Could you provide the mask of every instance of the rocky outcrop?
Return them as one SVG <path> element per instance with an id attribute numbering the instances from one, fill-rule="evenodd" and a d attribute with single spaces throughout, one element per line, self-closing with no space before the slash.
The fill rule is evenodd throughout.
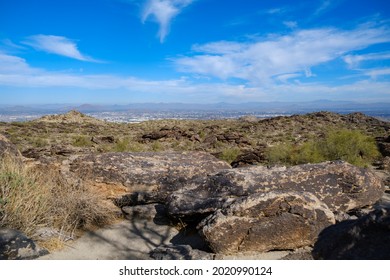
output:
<path id="1" fill-rule="evenodd" d="M 386 137 L 377 137 L 376 140 L 379 150 L 384 157 L 389 157 L 390 155 L 390 136 Z"/>
<path id="2" fill-rule="evenodd" d="M 141 137 L 144 142 L 157 140 L 165 138 L 168 139 L 174 139 L 178 140 L 187 139 L 191 141 L 195 141 L 200 142 L 201 140 L 199 134 L 198 134 L 192 129 L 191 128 L 187 130 L 176 126 L 172 127 L 164 127 L 157 131 L 150 132 L 145 134 Z"/>
<path id="3" fill-rule="evenodd" d="M 29 238 L 25 236 L 22 232 L 16 230 L 8 229 L 0 229 L 0 260 L 12 260 L 33 259 L 37 258 L 46 254 L 48 254 L 48 251 L 40 248 Z"/>
<path id="4" fill-rule="evenodd" d="M 367 205 L 371 205 L 381 198 L 384 191 L 382 180 L 369 170 L 356 167 L 350 164 L 340 161 L 315 164 L 308 164 L 290 167 L 278 167 L 270 168 L 258 166 L 225 170 L 209 176 L 201 181 L 193 181 L 174 192 L 168 198 L 168 211 L 170 215 L 182 218 L 188 216 L 213 212 L 226 207 L 238 198 L 257 193 L 267 193 L 271 191 L 284 191 L 308 192 L 313 194 L 328 206 L 332 212 L 344 212 Z"/>
<path id="5" fill-rule="evenodd" d="M 216 253 L 228 254 L 247 251 L 266 252 L 272 250 L 280 250 L 293 249 L 310 245 L 314 243 L 319 233 L 326 227 L 335 222 L 333 214 L 324 203 L 320 202 L 315 196 L 309 193 L 287 192 L 270 192 L 266 194 L 254 194 L 244 198 L 239 199 L 225 209 L 219 210 L 202 221 L 199 225 L 200 232 L 208 242 L 211 249 Z"/>
<path id="6" fill-rule="evenodd" d="M 69 170 L 72 176 L 86 180 L 90 180 L 91 184 L 101 183 L 123 185 L 128 189 L 129 195 L 118 201 L 120 206 L 152 203 L 157 202 L 165 202 L 166 196 L 170 194 L 189 182 L 193 181 L 197 178 L 206 177 L 211 173 L 230 168 L 230 165 L 223 161 L 217 159 L 209 154 L 201 152 L 177 152 L 151 153 L 116 153 L 94 154 L 79 157 L 69 163 Z"/>
<path id="7" fill-rule="evenodd" d="M 390 259 L 390 208 L 385 209 L 381 208 L 376 210 L 357 220 L 351 220 L 342 222 L 325 229 L 319 236 L 318 240 L 315 245 L 312 253 L 315 259 L 359 259 L 363 260 L 380 259 Z"/>
<path id="8" fill-rule="evenodd" d="M 265 153 L 266 149 L 266 146 L 260 146 L 253 150 L 244 151 L 239 155 L 237 157 L 230 165 L 234 168 L 243 167 L 247 166 L 256 165 L 260 163 L 264 163 L 267 161 Z"/>
<path id="9" fill-rule="evenodd" d="M 150 252 L 150 256 L 154 259 L 159 260 L 214 260 L 214 254 L 191 248 L 191 246 L 187 245 L 161 245 Z"/>
<path id="10" fill-rule="evenodd" d="M 10 141 L 4 135 L 0 134 L 0 159 L 4 157 L 5 156 L 18 157 L 16 158 L 21 157 L 21 155 L 16 146 Z"/>

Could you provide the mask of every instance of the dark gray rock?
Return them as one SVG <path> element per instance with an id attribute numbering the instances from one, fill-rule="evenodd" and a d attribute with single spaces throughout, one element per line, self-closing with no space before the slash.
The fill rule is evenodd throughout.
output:
<path id="1" fill-rule="evenodd" d="M 27 237 L 21 232 L 16 230 L 2 228 L 4 229 L 0 229 L 0 260 L 15 260 L 30 259 L 34 259 L 49 253 L 48 251 L 40 248 L 34 243 L 34 241 Z"/>
<path id="2" fill-rule="evenodd" d="M 315 242 L 318 235 L 324 228 L 336 222 L 333 214 L 324 203 L 320 202 L 314 195 L 309 193 L 287 192 L 271 192 L 255 194 L 239 199 L 225 209 L 217 211 L 202 221 L 198 227 L 201 234 L 208 243 L 213 252 L 221 254 L 230 254 L 238 252 L 249 252 L 247 251 L 265 252 L 273 250 L 289 250 L 311 245 Z"/>
<path id="3" fill-rule="evenodd" d="M 85 156 L 81 156 L 69 163 L 69 170 L 73 177 L 89 180 L 92 184 L 101 183 L 120 185 L 124 186 L 128 189 L 129 193 L 126 197 L 118 200 L 117 204 L 121 206 L 154 203 L 159 202 L 164 203 L 167 196 L 187 183 L 197 178 L 204 177 L 211 173 L 226 169 L 231 168 L 229 164 L 214 157 L 208 153 L 200 152 L 171 152 L 157 153 L 150 152 L 146 153 L 118 153 L 90 154 Z"/>
<path id="4" fill-rule="evenodd" d="M 374 211 L 367 215 L 357 220 L 344 221 L 335 225 L 328 227 L 320 234 L 317 242 L 316 242 L 312 253 L 315 259 L 337 259 L 364 260 L 381 259 L 386 260 L 390 260 L 390 209 L 384 209 L 383 208 Z"/>
<path id="5" fill-rule="evenodd" d="M 161 245 L 150 252 L 150 256 L 154 259 L 159 260 L 214 260 L 214 254 L 191 248 L 191 246 L 187 245 Z"/>
<path id="6" fill-rule="evenodd" d="M 357 167 L 341 161 L 315 164 L 309 164 L 294 166 L 289 168 L 283 167 L 277 167 L 269 168 L 261 166 L 254 166 L 221 171 L 201 180 L 183 183 L 183 187 L 171 194 L 167 200 L 169 214 L 179 218 L 212 212 L 225 207 L 240 197 L 244 197 L 256 193 L 267 193 L 271 191 L 280 191 L 285 192 L 289 191 L 306 192 L 312 193 L 327 205 L 332 212 L 343 212 L 373 204 L 380 199 L 384 191 L 384 186 L 382 180 L 369 170 Z"/>

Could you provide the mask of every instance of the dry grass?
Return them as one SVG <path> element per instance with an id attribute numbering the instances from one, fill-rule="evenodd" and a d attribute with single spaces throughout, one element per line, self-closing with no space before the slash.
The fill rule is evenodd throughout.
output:
<path id="1" fill-rule="evenodd" d="M 39 227 L 52 227 L 58 229 L 62 233 L 70 235 L 77 229 L 87 229 L 107 224 L 115 219 L 115 213 L 113 209 L 102 196 L 97 193 L 92 191 L 80 184 L 76 185 L 67 183 L 58 172 L 48 170 L 40 171 L 35 168 L 30 168 L 9 158 L 5 158 L 0 161 L 0 227 L 5 227 L 17 229 L 22 231 L 28 235 L 33 234 Z"/>

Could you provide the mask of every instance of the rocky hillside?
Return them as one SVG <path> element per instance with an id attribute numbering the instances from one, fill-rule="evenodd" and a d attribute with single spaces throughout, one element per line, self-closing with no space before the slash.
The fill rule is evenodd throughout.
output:
<path id="1" fill-rule="evenodd" d="M 233 120 L 190 121 L 182 120 L 173 120 L 151 121 L 134 124 L 118 124 L 101 121 L 74 111 L 63 115 L 47 116 L 31 122 L 17 123 L 0 123 L 0 133 L 8 137 L 19 149 L 25 157 L 47 159 L 83 153 L 173 151 L 202 151 L 210 153 L 236 166 L 248 164 L 266 163 L 264 153 L 268 147 L 283 143 L 299 144 L 312 139 L 321 139 L 328 130 L 344 128 L 348 129 L 359 130 L 366 134 L 377 138 L 384 154 L 389 153 L 388 138 L 390 134 L 390 123 L 386 122 L 358 113 L 343 115 L 327 112 L 323 112 L 266 119 L 258 119 L 250 117 Z"/>
<path id="2" fill-rule="evenodd" d="M 385 198 L 388 191 L 390 166 L 389 154 L 390 136 L 390 124 L 359 113 L 345 115 L 323 112 L 268 119 L 244 118 L 236 120 L 194 121 L 167 120 L 146 122 L 137 124 L 117 124 L 100 121 L 73 111 L 64 115 L 45 117 L 30 123 L 0 123 L 0 156 L 8 155 L 17 158 L 20 163 L 45 173 L 49 170 L 59 178 L 59 191 L 66 186 L 73 186 L 65 195 L 77 191 L 100 195 L 92 204 L 110 205 L 104 211 L 120 211 L 121 215 L 132 221 L 146 219 L 154 222 L 176 227 L 180 232 L 180 237 L 172 238 L 172 244 L 152 250 L 151 257 L 162 259 L 220 258 L 227 255 L 260 253 L 285 250 L 289 252 L 306 248 L 306 258 L 365 258 L 359 242 L 365 242 L 362 248 L 369 248 L 372 241 L 382 254 L 369 253 L 370 258 L 389 258 L 390 249 L 381 243 L 381 236 L 388 236 L 389 204 Z M 375 168 L 360 168 L 343 161 L 333 161 L 293 166 L 270 166 L 266 155 L 267 149 L 281 143 L 297 145 L 312 140 L 324 138 L 327 131 L 343 129 L 358 130 L 374 138 L 381 153 Z M 17 250 L 0 236 L 0 258 L 16 258 Z M 341 252 L 329 252 L 324 245 L 340 239 L 341 243 L 334 247 Z M 351 244 L 342 242 L 343 236 L 348 236 L 351 229 L 357 232 Z M 87 205 L 77 195 L 71 198 L 77 207 Z M 82 227 L 89 217 L 89 213 L 79 219 L 77 224 Z M 98 222 L 103 213 L 95 209 L 96 216 L 90 221 Z M 381 229 L 379 237 L 373 233 L 373 227 Z M 343 251 L 346 247 L 352 248 L 354 253 L 347 254 Z M 371 240 L 364 240 L 367 232 L 374 235 Z M 7 233 L 7 240 L 12 240 Z"/>

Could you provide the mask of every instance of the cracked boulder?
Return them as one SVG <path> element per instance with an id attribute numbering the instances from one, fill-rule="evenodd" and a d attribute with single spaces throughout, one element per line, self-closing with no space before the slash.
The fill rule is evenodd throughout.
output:
<path id="1" fill-rule="evenodd" d="M 267 193 L 273 191 L 279 191 L 286 192 L 291 191 L 312 193 L 327 205 L 334 213 L 343 212 L 373 204 L 381 198 L 384 192 L 383 180 L 367 169 L 357 167 L 342 161 L 315 164 L 307 164 L 290 167 L 277 167 L 269 168 L 262 166 L 254 166 L 220 171 L 205 178 L 201 181 L 191 181 L 170 195 L 167 201 L 169 215 L 182 219 L 191 216 L 210 214 L 219 209 L 224 208 L 239 198 L 258 193 Z"/>
<path id="2" fill-rule="evenodd" d="M 273 250 L 289 250 L 311 245 L 315 242 L 319 233 L 325 228 L 335 223 L 334 215 L 325 204 L 319 201 L 314 195 L 309 193 L 287 192 L 270 192 L 266 194 L 264 193 L 255 194 L 237 200 L 225 209 L 217 211 L 203 220 L 198 226 L 200 233 L 208 243 L 214 253 L 225 254 L 230 254 L 240 252 L 265 252 Z"/>
<path id="3" fill-rule="evenodd" d="M 115 153 L 93 154 L 78 157 L 68 163 L 69 176 L 81 179 L 88 182 L 93 185 L 120 186 L 124 188 L 128 194 L 117 200 L 117 205 L 121 207 L 126 206 L 132 206 L 141 204 L 160 203 L 164 203 L 167 196 L 189 182 L 201 177 L 207 177 L 208 174 L 219 171 L 223 169 L 231 168 L 229 164 L 207 153 L 201 152 L 165 152 L 161 153 L 153 152 L 145 152 L 141 153 Z"/>

